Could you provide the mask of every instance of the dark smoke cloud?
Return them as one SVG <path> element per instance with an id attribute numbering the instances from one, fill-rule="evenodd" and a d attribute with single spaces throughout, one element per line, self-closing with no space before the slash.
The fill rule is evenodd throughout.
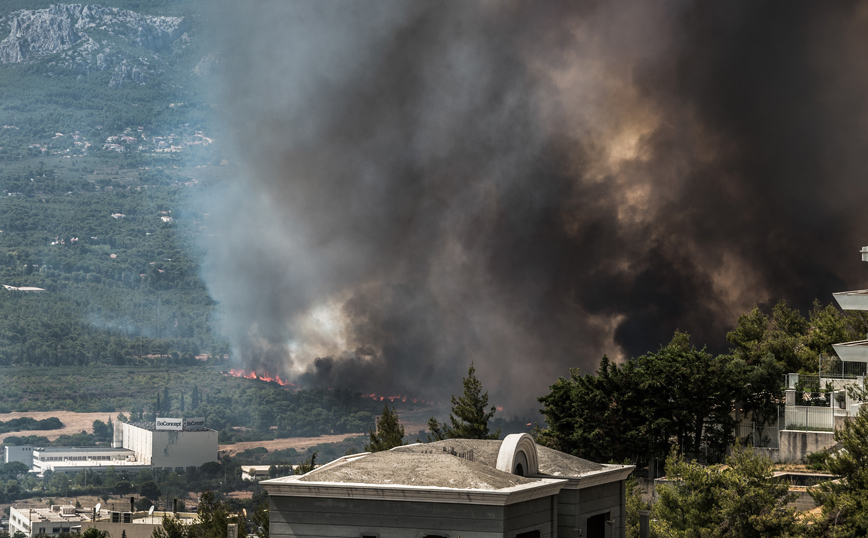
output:
<path id="1" fill-rule="evenodd" d="M 725 348 L 725 331 L 746 308 L 784 298 L 802 309 L 833 291 L 859 285 L 864 272 L 856 252 L 863 243 L 868 83 L 864 63 L 868 9 L 864 3 L 753 2 L 286 2 L 276 1 L 222 5 L 216 28 L 226 69 L 216 94 L 243 172 L 236 182 L 214 189 L 207 203 L 218 226 L 203 266 L 213 296 L 224 306 L 220 324 L 232 340 L 236 360 L 245 365 L 328 385 L 439 398 L 460 390 L 460 378 L 472 360 L 497 403 L 516 410 L 526 408 L 572 365 L 592 371 L 603 353 L 621 359 L 655 349 L 680 328 L 717 351 Z"/>

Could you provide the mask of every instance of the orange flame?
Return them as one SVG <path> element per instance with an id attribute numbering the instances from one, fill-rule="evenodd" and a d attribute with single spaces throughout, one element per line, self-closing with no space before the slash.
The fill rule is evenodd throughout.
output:
<path id="1" fill-rule="evenodd" d="M 295 384 L 288 381 L 275 374 L 273 375 L 266 371 L 258 375 L 254 370 L 248 371 L 241 369 L 231 369 L 227 372 L 224 372 L 224 375 L 249 379 L 252 379 L 276 383 L 282 386 L 295 386 Z"/>

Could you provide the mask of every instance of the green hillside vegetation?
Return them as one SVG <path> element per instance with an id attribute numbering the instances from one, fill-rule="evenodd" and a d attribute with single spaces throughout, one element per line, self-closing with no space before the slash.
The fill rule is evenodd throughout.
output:
<path id="1" fill-rule="evenodd" d="M 41 368 L 14 367 L 0 368 L 0 412 L 67 410 L 79 412 L 106 412 L 108 418 L 116 414 L 128 421 L 153 420 L 156 415 L 179 417 L 205 417 L 207 426 L 220 431 L 220 443 L 247 440 L 258 440 L 288 437 L 351 433 L 366 433 L 372 425 L 382 403 L 345 389 L 292 390 L 274 383 L 227 376 L 220 371 L 226 367 L 198 361 L 194 366 L 175 365 L 168 369 L 163 366 L 118 367 L 97 365 L 83 366 L 74 369 L 45 367 Z M 51 383 L 51 391 L 44 390 L 49 379 Z"/>
<path id="2" fill-rule="evenodd" d="M 35 185 L 35 192 L 0 198 L 0 285 L 44 288 L 45 292 L 0 291 L 0 365 L 24 364 L 52 366 L 92 363 L 125 364 L 150 361 L 155 354 L 189 363 L 194 355 L 228 353 L 225 343 L 211 335 L 210 320 L 214 305 L 198 275 L 193 236 L 205 217 L 179 218 L 178 206 L 189 193 L 180 185 L 95 189 L 93 184 L 45 169 L 0 175 L 0 188 L 8 192 L 22 192 Z"/>
<path id="3" fill-rule="evenodd" d="M 215 307 L 198 275 L 196 235 L 207 232 L 206 216 L 189 214 L 186 203 L 197 196 L 196 185 L 227 176 L 226 167 L 194 168 L 222 162 L 219 143 L 207 136 L 214 118 L 210 106 L 202 97 L 201 82 L 192 69 L 209 50 L 201 34 L 202 1 L 111 1 L 99 5 L 131 9 L 146 14 L 187 17 L 192 23 L 186 40 L 158 53 L 167 67 L 153 83 L 109 86 L 110 73 L 97 70 L 85 74 L 59 66 L 57 54 L 24 64 L 0 64 L 0 125 L 0 260 L 0 285 L 44 288 L 46 292 L 24 293 L 0 289 L 0 365 L 156 364 L 192 364 L 196 355 L 225 356 L 230 352 L 225 342 L 211 333 L 210 319 Z M 18 9 L 40 9 L 55 2 L 10 1 L 0 6 L 0 16 Z"/>

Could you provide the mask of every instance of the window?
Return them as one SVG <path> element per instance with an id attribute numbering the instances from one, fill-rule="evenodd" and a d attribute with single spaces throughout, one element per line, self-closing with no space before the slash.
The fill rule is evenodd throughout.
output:
<path id="1" fill-rule="evenodd" d="M 610 512 L 605 512 L 607 513 L 600 514 L 587 518 L 587 538 L 605 538 L 606 523 L 610 516 Z"/>
<path id="2" fill-rule="evenodd" d="M 60 532 L 60 528 L 53 528 L 52 531 L 53 534 L 59 534 Z"/>
<path id="3" fill-rule="evenodd" d="M 532 531 L 528 531 L 523 533 L 516 534 L 515 538 L 540 538 L 541 536 L 540 530 L 536 530 Z"/>

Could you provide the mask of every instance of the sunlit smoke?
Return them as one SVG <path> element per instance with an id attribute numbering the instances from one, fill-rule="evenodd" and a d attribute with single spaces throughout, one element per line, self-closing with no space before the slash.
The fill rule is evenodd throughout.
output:
<path id="1" fill-rule="evenodd" d="M 459 390 L 471 361 L 498 406 L 535 409 L 535 398 L 572 366 L 593 371 L 603 353 L 620 361 L 656 348 L 680 328 L 715 351 L 725 350 L 724 334 L 742 310 L 782 298 L 803 309 L 860 277 L 857 249 L 864 243 L 863 172 L 868 164 L 868 79 L 862 66 L 868 19 L 858 5 L 667 2 L 325 2 L 223 3 L 214 24 L 226 73 L 213 84 L 238 175 L 234 182 L 213 186 L 204 199 L 218 238 L 204 245 L 203 276 L 222 310 L 216 322 L 233 343 L 233 359 L 249 370 L 282 372 L 307 386 L 348 386 L 379 394 L 412 394 L 442 402 Z"/>

